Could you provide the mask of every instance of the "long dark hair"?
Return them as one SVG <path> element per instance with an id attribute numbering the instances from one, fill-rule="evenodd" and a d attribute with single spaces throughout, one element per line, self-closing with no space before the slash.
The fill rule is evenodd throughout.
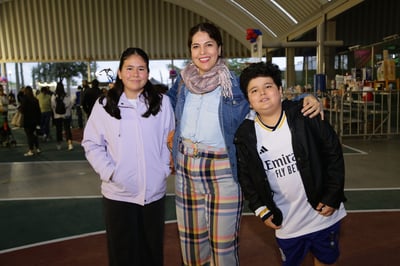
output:
<path id="1" fill-rule="evenodd" d="M 106 96 L 101 96 L 99 100 L 101 104 L 106 97 L 106 104 L 104 107 L 107 112 L 112 116 L 118 119 L 121 119 L 120 108 L 119 110 L 118 103 L 120 98 L 124 90 L 124 85 L 118 74 L 113 88 L 109 90 Z M 145 102 L 148 107 L 147 111 L 141 116 L 148 117 L 151 115 L 156 115 L 160 111 L 162 102 L 162 94 L 157 90 L 153 86 L 151 82 L 148 79 L 143 89 L 142 95 L 144 96 Z M 138 55 L 143 58 L 146 64 L 148 70 L 150 73 L 149 66 L 149 57 L 142 49 L 130 47 L 125 50 L 122 54 L 120 59 L 119 68 L 121 72 L 123 65 L 124 61 L 131 55 Z"/>
<path id="2" fill-rule="evenodd" d="M 30 86 L 26 86 L 24 89 L 24 96 L 31 99 L 35 99 L 34 93 L 33 92 L 33 88 Z"/>
<path id="3" fill-rule="evenodd" d="M 55 92 L 56 96 L 63 98 L 66 96 L 66 92 L 65 92 L 63 83 L 62 82 L 58 82 L 56 86 Z"/>
<path id="4" fill-rule="evenodd" d="M 205 22 L 196 25 L 191 28 L 189 32 L 188 41 L 187 45 L 188 44 L 189 51 L 191 54 L 191 48 L 193 36 L 198 32 L 207 32 L 211 39 L 215 40 L 219 48 L 220 46 L 221 48 L 221 55 L 218 57 L 223 57 L 223 53 L 222 46 L 223 45 L 222 38 L 221 34 L 218 28 L 213 24 Z"/>

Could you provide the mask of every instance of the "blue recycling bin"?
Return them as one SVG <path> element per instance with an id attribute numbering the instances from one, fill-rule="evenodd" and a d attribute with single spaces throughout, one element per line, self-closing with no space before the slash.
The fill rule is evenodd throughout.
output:
<path id="1" fill-rule="evenodd" d="M 320 92 L 326 92 L 327 88 L 326 83 L 326 75 L 324 74 L 315 74 L 314 77 L 314 93 L 317 93 L 319 89 Z"/>

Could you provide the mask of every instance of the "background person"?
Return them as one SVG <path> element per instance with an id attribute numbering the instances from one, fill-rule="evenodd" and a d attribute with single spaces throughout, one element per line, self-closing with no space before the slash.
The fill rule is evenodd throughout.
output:
<path id="1" fill-rule="evenodd" d="M 9 100 L 7 94 L 5 92 L 2 84 L 0 84 L 0 115 L 2 115 L 7 122 L 8 118 L 8 110 Z M 0 126 L 2 126 L 1 124 Z"/>
<path id="2" fill-rule="evenodd" d="M 84 125 L 83 121 L 83 117 L 81 103 L 81 97 L 83 89 L 83 87 L 82 86 L 78 86 L 75 95 L 75 100 L 74 107 L 76 111 L 78 126 L 81 129 L 83 129 Z"/>
<path id="3" fill-rule="evenodd" d="M 81 101 L 82 107 L 86 114 L 88 119 L 91 113 L 93 107 L 96 101 L 102 94 L 102 93 L 99 87 L 99 81 L 96 79 L 94 79 L 91 84 L 91 87 L 86 84 L 83 88 L 84 88 L 81 94 Z"/>
<path id="4" fill-rule="evenodd" d="M 51 138 L 50 137 L 50 124 L 52 117 L 51 96 L 51 92 L 49 87 L 48 86 L 44 86 L 40 88 L 40 93 L 36 96 L 39 102 L 39 104 L 41 112 L 41 121 L 40 125 L 42 137 L 44 141 L 46 141 Z"/>
<path id="5" fill-rule="evenodd" d="M 277 241 L 282 255 L 283 265 L 300 265 L 309 251 L 315 256 L 315 265 L 334 265 L 339 255 L 339 249 L 338 245 L 340 221 L 346 214 L 343 203 L 344 199 L 344 160 L 340 141 L 330 124 L 319 117 L 312 118 L 304 117 L 300 112 L 301 104 L 287 101 L 282 102 L 282 89 L 281 72 L 275 64 L 262 62 L 253 64 L 244 69 L 240 77 L 241 89 L 248 100 L 254 113 L 243 122 L 237 131 L 235 140 L 238 156 L 239 181 L 250 208 L 267 226 L 275 229 Z"/>
<path id="6" fill-rule="evenodd" d="M 82 145 L 85 150 L 86 157 L 94 169 L 100 176 L 105 220 L 108 244 L 109 265 L 122 265 L 155 266 L 163 265 L 163 254 L 165 199 L 167 184 L 167 178 L 170 173 L 170 152 L 167 146 L 167 136 L 174 128 L 174 118 L 169 99 L 153 87 L 149 80 L 149 59 L 146 53 L 138 48 L 128 48 L 121 55 L 117 78 L 114 87 L 96 103 L 85 127 Z"/>
<path id="7" fill-rule="evenodd" d="M 64 86 L 62 82 L 57 82 L 55 93 L 52 95 L 51 99 L 52 111 L 53 109 L 54 122 L 56 129 L 57 150 L 61 150 L 61 145 L 63 141 L 63 131 L 64 131 L 67 144 L 67 150 L 73 150 L 72 136 L 71 125 L 71 115 L 72 105 L 71 96 L 67 95 L 64 89 Z M 56 110 L 57 98 L 62 99 L 65 106 L 65 113 L 58 113 Z"/>
<path id="8" fill-rule="evenodd" d="M 24 95 L 21 98 L 21 103 L 19 109 L 23 116 L 23 126 L 27 139 L 29 151 L 24 154 L 24 156 L 32 156 L 41 152 L 39 147 L 39 143 L 37 133 L 37 128 L 40 128 L 41 117 L 41 113 L 39 103 L 34 94 L 32 87 L 26 86 L 23 91 Z"/>
<path id="9" fill-rule="evenodd" d="M 176 173 L 175 187 L 177 220 L 184 265 L 220 265 L 233 266 L 239 264 L 238 251 L 238 238 L 240 221 L 243 204 L 243 196 L 237 178 L 236 150 L 233 141 L 235 132 L 249 111 L 249 105 L 239 87 L 238 79 L 227 67 L 223 58 L 221 32 L 211 23 L 200 23 L 189 30 L 188 47 L 191 54 L 191 62 L 181 72 L 173 86 L 167 93 L 174 108 L 177 123 L 173 143 L 173 156 Z M 308 114 L 316 111 L 315 115 L 319 113 L 320 104 L 312 95 L 313 104 L 307 105 Z"/>

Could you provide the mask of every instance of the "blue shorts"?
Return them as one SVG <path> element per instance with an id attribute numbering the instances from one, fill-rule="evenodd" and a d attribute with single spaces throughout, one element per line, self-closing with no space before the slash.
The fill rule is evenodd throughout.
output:
<path id="1" fill-rule="evenodd" d="M 325 264 L 331 264 L 335 263 L 339 256 L 339 240 L 340 222 L 337 223 L 325 229 L 316 232 L 293 238 L 285 239 L 276 238 L 278 243 L 282 257 L 283 265 L 288 266 L 300 265 L 309 251 L 321 262 Z"/>

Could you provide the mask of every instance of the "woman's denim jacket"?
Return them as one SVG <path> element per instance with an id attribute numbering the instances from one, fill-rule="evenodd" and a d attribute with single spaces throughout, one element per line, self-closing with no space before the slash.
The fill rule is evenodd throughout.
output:
<path id="1" fill-rule="evenodd" d="M 233 178 L 236 182 L 238 181 L 237 172 L 237 167 L 236 148 L 233 141 L 236 130 L 249 112 L 249 106 L 248 102 L 240 89 L 239 81 L 235 74 L 231 72 L 231 77 L 233 98 L 228 98 L 221 95 L 221 99 L 219 109 L 219 117 L 221 129 L 224 137 L 232 171 Z M 175 112 L 176 125 L 172 151 L 175 165 L 176 168 L 176 161 L 179 141 L 179 137 L 181 134 L 181 120 L 186 97 L 188 90 L 183 82 L 182 77 L 179 75 L 173 86 L 168 90 L 167 94 L 170 98 L 171 103 Z"/>

